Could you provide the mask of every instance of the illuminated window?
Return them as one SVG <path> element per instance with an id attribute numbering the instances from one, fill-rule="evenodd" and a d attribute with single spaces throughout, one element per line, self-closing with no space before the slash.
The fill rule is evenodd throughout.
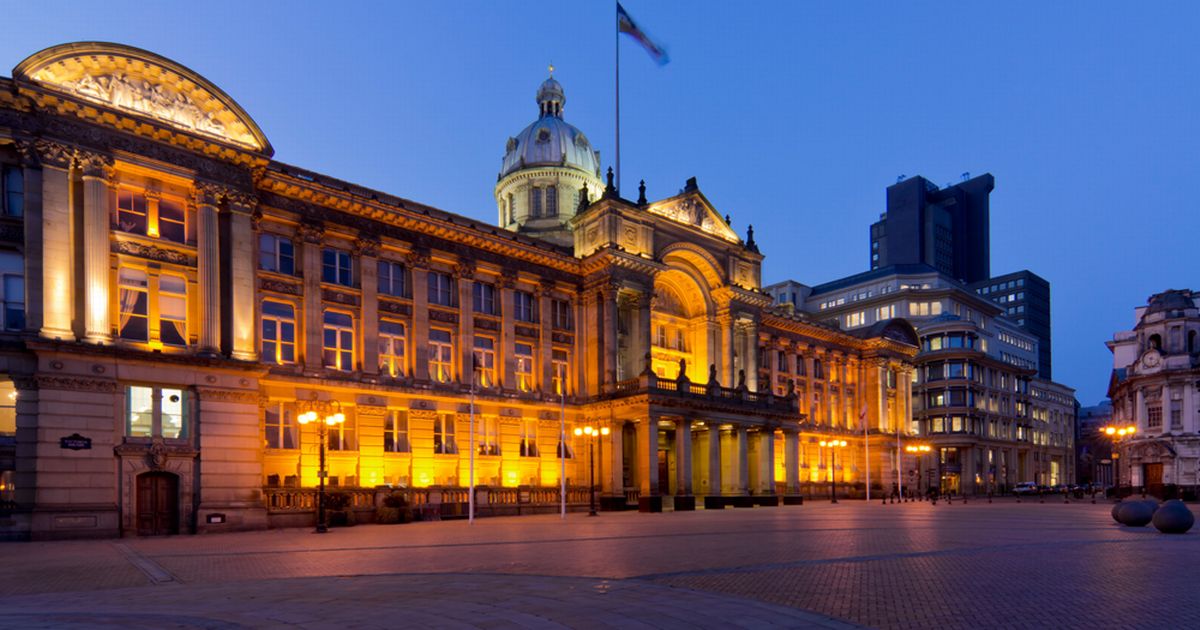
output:
<path id="1" fill-rule="evenodd" d="M 184 205 L 180 202 L 164 198 L 158 202 L 158 226 L 159 236 L 164 239 L 180 243 L 185 243 L 187 239 L 186 220 L 186 210 Z"/>
<path id="2" fill-rule="evenodd" d="M 431 271 L 428 274 L 428 300 L 430 304 L 445 306 L 454 306 L 455 283 L 453 278 L 448 274 Z"/>
<path id="3" fill-rule="evenodd" d="M 514 291 L 514 310 L 513 317 L 518 321 L 532 323 L 537 321 L 537 301 L 533 294 L 523 291 Z"/>
<path id="4" fill-rule="evenodd" d="M 1 252 L 0 257 L 0 291 L 4 292 L 0 296 L 3 306 L 0 316 L 3 320 L 3 330 L 20 330 L 25 328 L 24 259 L 18 252 Z"/>
<path id="5" fill-rule="evenodd" d="M 347 286 L 353 286 L 352 273 L 352 260 L 349 252 L 333 248 L 325 248 L 322 252 L 322 282 Z"/>
<path id="6" fill-rule="evenodd" d="M 378 293 L 398 297 L 408 297 L 407 280 L 407 271 L 403 265 L 390 261 L 380 260 L 377 265 L 378 275 Z"/>
<path id="7" fill-rule="evenodd" d="M 554 387 L 554 393 L 561 395 L 565 395 L 568 383 L 569 355 L 567 351 L 563 350 L 553 350 L 552 354 Z"/>
<path id="8" fill-rule="evenodd" d="M 455 438 L 455 419 L 453 414 L 447 414 L 443 413 L 437 415 L 434 421 L 434 453 L 439 454 L 454 454 L 458 453 Z"/>
<path id="9" fill-rule="evenodd" d="M 163 274 L 159 278 L 160 339 L 165 345 L 187 346 L 187 280 L 180 276 Z"/>
<path id="10" fill-rule="evenodd" d="M 15 166 L 4 166 L 0 185 L 3 189 L 1 198 L 3 203 L 2 209 L 4 216 L 17 217 L 23 216 L 24 190 L 23 168 Z"/>
<path id="11" fill-rule="evenodd" d="M 146 271 L 125 267 L 121 267 L 118 274 L 120 319 L 119 326 L 121 339 L 144 342 L 148 341 L 148 285 Z"/>
<path id="12" fill-rule="evenodd" d="M 495 288 L 493 285 L 481 282 L 475 282 L 473 286 L 473 306 L 475 312 L 488 315 L 497 315 L 498 313 L 495 296 Z"/>
<path id="13" fill-rule="evenodd" d="M 475 336 L 473 350 L 475 376 L 476 382 L 483 387 L 493 387 L 495 383 L 495 359 L 494 340 L 487 337 Z"/>
<path id="14" fill-rule="evenodd" d="M 259 263 L 260 269 L 288 275 L 294 275 L 295 269 L 295 257 L 294 246 L 291 240 L 283 237 L 270 234 L 260 234 Z"/>
<path id="15" fill-rule="evenodd" d="M 126 391 L 126 437 L 160 437 L 170 439 L 187 438 L 187 428 L 186 424 L 187 404 L 186 391 L 179 389 L 144 386 L 127 386 Z"/>
<path id="16" fill-rule="evenodd" d="M 476 417 L 476 439 L 477 453 L 481 455 L 496 456 L 500 455 L 500 449 L 498 431 L 499 425 L 498 418 L 489 416 Z"/>
<path id="17" fill-rule="evenodd" d="M 537 444 L 537 429 L 538 421 L 535 419 L 523 419 L 521 423 L 520 448 L 520 457 L 537 457 L 539 454 Z"/>
<path id="18" fill-rule="evenodd" d="M 352 451 L 357 450 L 356 435 L 356 430 L 353 413 L 345 413 L 345 418 L 343 422 L 327 426 L 327 435 L 328 439 L 327 448 L 334 451 Z"/>
<path id="19" fill-rule="evenodd" d="M 325 367 L 343 371 L 352 371 L 354 367 L 353 355 L 354 351 L 354 323 L 351 314 L 328 310 L 324 312 L 323 345 L 323 359 Z"/>
<path id="20" fill-rule="evenodd" d="M 385 418 L 384 433 L 384 452 L 404 453 L 411 452 L 411 448 L 409 440 L 409 425 L 408 412 L 404 410 L 389 410 Z"/>
<path id="21" fill-rule="evenodd" d="M 380 372 L 385 375 L 393 377 L 403 376 L 406 364 L 405 360 L 406 348 L 406 331 L 404 323 L 387 320 L 381 320 L 379 326 L 379 350 Z"/>
<path id="22" fill-rule="evenodd" d="M 148 214 L 146 196 L 126 190 L 120 190 L 117 194 L 117 228 L 125 232 L 143 235 L 147 235 Z"/>
<path id="23" fill-rule="evenodd" d="M 525 393 L 533 390 L 533 349 L 530 344 L 522 343 L 515 344 L 516 373 L 517 389 Z"/>
<path id="24" fill-rule="evenodd" d="M 445 330 L 433 329 L 429 333 L 429 376 L 434 382 L 447 383 L 452 380 L 453 359 L 453 347 L 451 333 Z"/>
<path id="25" fill-rule="evenodd" d="M 261 329 L 262 333 L 261 354 L 262 360 L 279 364 L 291 363 L 295 362 L 295 318 L 293 306 L 269 300 L 262 303 L 262 322 Z"/>
<path id="26" fill-rule="evenodd" d="M 275 402 L 268 405 L 264 411 L 265 440 L 269 449 L 298 449 L 296 420 L 291 408 L 281 403 Z"/>

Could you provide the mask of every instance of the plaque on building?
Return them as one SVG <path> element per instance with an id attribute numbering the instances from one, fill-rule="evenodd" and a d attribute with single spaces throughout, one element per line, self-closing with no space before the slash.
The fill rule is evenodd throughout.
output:
<path id="1" fill-rule="evenodd" d="M 60 446 L 62 449 L 79 450 L 89 450 L 93 447 L 91 438 L 85 437 L 77 433 L 72 434 L 72 435 L 60 438 Z"/>

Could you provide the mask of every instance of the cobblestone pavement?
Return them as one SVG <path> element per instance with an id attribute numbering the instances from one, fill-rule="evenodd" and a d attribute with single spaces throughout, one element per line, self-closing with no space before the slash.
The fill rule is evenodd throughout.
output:
<path id="1" fill-rule="evenodd" d="M 1071 627 L 1200 627 L 1200 599 L 1194 595 L 1194 568 L 1200 559 L 1200 533 L 1167 537 L 1150 528 L 1126 529 L 1111 522 L 1108 504 L 971 501 L 967 504 L 810 503 L 805 506 L 661 514 L 605 513 L 596 518 L 539 516 L 336 529 L 324 536 L 301 529 L 153 539 L 4 544 L 8 570 L 0 573 L 0 627 L 102 626 L 204 628 L 343 625 L 355 627 L 627 627 L 742 626 L 837 627 L 843 623 L 882 628 Z"/>

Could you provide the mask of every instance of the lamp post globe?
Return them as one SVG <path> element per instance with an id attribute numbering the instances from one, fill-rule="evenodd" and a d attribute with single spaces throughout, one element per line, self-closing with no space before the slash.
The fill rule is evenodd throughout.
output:
<path id="1" fill-rule="evenodd" d="M 327 401 L 319 400 L 315 393 L 311 400 L 302 402 L 302 408 L 307 410 L 298 415 L 298 424 L 305 425 L 312 423 L 316 424 L 319 442 L 318 491 L 316 533 L 328 533 L 325 506 L 325 479 L 327 475 L 325 455 L 329 427 L 340 425 L 345 422 L 345 416 L 341 409 L 340 404 L 337 400 Z"/>

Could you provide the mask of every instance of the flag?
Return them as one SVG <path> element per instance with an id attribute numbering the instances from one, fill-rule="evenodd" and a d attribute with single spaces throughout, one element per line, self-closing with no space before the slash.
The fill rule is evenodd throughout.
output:
<path id="1" fill-rule="evenodd" d="M 641 44 L 655 61 L 660 65 L 666 64 L 670 60 L 664 47 L 654 42 L 633 20 L 618 1 L 617 6 L 618 28 L 619 32 L 628 34 Z"/>

